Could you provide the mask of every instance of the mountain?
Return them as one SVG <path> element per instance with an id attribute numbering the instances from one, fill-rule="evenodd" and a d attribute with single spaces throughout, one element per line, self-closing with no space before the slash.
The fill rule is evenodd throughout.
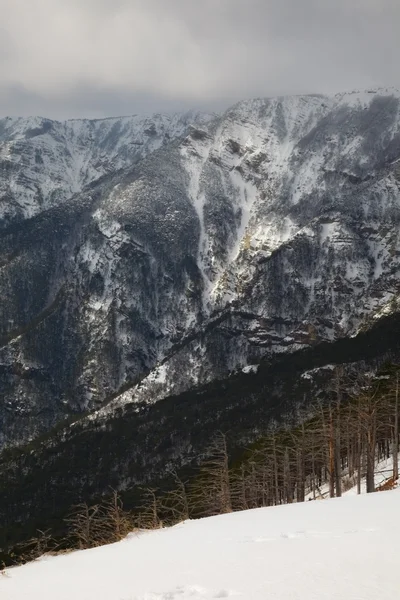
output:
<path id="1" fill-rule="evenodd" d="M 2 497 L 0 508 L 0 546 L 50 526 L 53 518 L 61 519 L 72 504 L 98 498 L 111 486 L 122 491 L 161 480 L 170 468 L 188 468 L 203 456 L 215 431 L 228 432 L 232 449 L 252 442 L 274 422 L 296 418 L 312 397 L 325 395 L 336 364 L 348 369 L 374 370 L 385 361 L 400 361 L 399 257 L 400 253 L 400 92 L 380 89 L 331 96 L 301 96 L 243 101 L 218 116 L 189 113 L 183 115 L 58 122 L 41 119 L 5 119 L 0 122 L 1 210 L 0 230 L 0 434 L 0 489 Z"/>
<path id="2" fill-rule="evenodd" d="M 5 118 L 0 120 L 0 215 L 2 230 L 13 222 L 32 217 L 47 209 L 61 204 L 101 177 L 132 165 L 170 140 L 183 135 L 190 122 L 207 122 L 212 116 L 189 112 L 184 114 L 166 115 L 155 115 L 149 118 L 138 116 L 92 120 L 72 120 L 60 122 L 38 117 L 26 118 Z"/>
<path id="3" fill-rule="evenodd" d="M 378 318 L 397 311 L 399 290 L 400 152 L 400 95 L 398 91 L 381 89 L 331 96 L 301 96 L 243 101 L 221 115 L 196 114 L 59 122 L 42 119 L 3 119 L 0 123 L 1 198 L 0 287 L 2 298 L 0 313 L 0 400 L 1 445 L 17 445 L 45 432 L 66 417 L 92 411 L 102 419 L 129 403 L 149 403 L 228 377 L 236 372 L 256 370 L 260 361 L 352 337 L 369 329 Z"/>
<path id="4" fill-rule="evenodd" d="M 82 304 L 81 294 L 87 294 L 87 284 L 94 289 L 100 276 L 91 276 L 87 261 L 83 260 L 83 272 L 79 274 L 80 247 L 84 253 L 83 238 L 92 229 L 102 245 L 103 232 L 97 226 L 96 202 L 102 189 L 100 185 L 93 189 L 94 182 L 105 181 L 104 187 L 115 185 L 121 170 L 131 168 L 149 153 L 183 135 L 192 123 L 205 124 L 212 117 L 191 112 L 172 116 L 156 115 L 150 118 L 126 117 L 113 119 L 58 122 L 40 118 L 18 119 L 7 118 L 0 121 L 0 269 L 0 287 L 2 299 L 0 310 L 0 445 L 19 442 L 55 424 L 62 416 L 80 408 L 86 401 L 82 394 L 71 391 L 79 385 L 76 352 L 85 352 L 82 328 L 85 316 L 74 315 L 74 303 Z"/>

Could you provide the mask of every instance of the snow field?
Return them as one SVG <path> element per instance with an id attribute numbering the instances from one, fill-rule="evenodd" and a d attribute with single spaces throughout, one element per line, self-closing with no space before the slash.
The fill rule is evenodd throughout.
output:
<path id="1" fill-rule="evenodd" d="M 400 501 L 400 489 L 388 492 L 253 510 L 182 523 L 169 529 L 131 535 L 121 543 L 55 557 L 45 557 L 33 563 L 8 570 L 0 578 L 0 596 L 2 600 L 179 600 L 235 597 L 252 600 L 394 600 L 399 597 L 400 585 L 398 570 L 400 563 L 400 523 L 398 516 Z"/>

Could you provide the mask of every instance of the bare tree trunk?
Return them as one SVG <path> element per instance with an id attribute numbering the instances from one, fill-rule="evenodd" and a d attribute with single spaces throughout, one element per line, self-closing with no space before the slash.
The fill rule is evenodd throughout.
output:
<path id="1" fill-rule="evenodd" d="M 362 465 L 362 457 L 363 453 L 362 449 L 362 445 L 361 426 L 359 422 L 358 426 L 357 443 L 357 466 L 356 464 L 357 472 L 357 494 L 360 495 L 361 493 Z"/>
<path id="2" fill-rule="evenodd" d="M 316 476 L 317 478 L 316 470 L 315 455 L 314 436 L 314 432 L 312 432 L 311 435 L 311 447 L 310 451 L 311 465 L 311 473 L 310 488 L 313 496 L 313 500 L 317 499 L 316 498 L 316 489 L 317 485 Z"/>
<path id="3" fill-rule="evenodd" d="M 275 433 L 273 433 L 272 436 L 273 458 L 274 483 L 275 500 L 275 504 L 278 505 L 280 502 L 279 488 L 278 467 L 277 453 L 276 444 L 276 440 Z"/>
<path id="4" fill-rule="evenodd" d="M 366 455 L 367 460 L 366 481 L 366 489 L 367 493 L 371 493 L 375 491 L 374 474 L 374 459 L 369 448 L 369 444 L 370 442 L 368 440 L 367 453 L 366 452 L 367 456 Z"/>
<path id="5" fill-rule="evenodd" d="M 232 512 L 232 508 L 230 490 L 229 465 L 229 457 L 227 447 L 226 437 L 225 434 L 221 434 L 221 445 L 222 455 L 221 473 L 220 477 L 221 481 L 221 509 L 223 513 Z"/>
<path id="6" fill-rule="evenodd" d="M 368 424 L 366 450 L 367 465 L 366 480 L 366 489 L 367 493 L 371 493 L 375 491 L 375 483 L 374 479 L 375 467 L 375 459 L 376 437 L 376 416 L 374 412 L 368 416 Z"/>
<path id="7" fill-rule="evenodd" d="M 341 455 L 341 445 L 340 422 L 340 401 L 337 407 L 337 419 L 335 433 L 335 473 L 336 495 L 337 497 L 341 497 L 342 493 L 342 478 Z"/>
<path id="8" fill-rule="evenodd" d="M 348 473 L 350 478 L 352 478 L 354 474 L 354 444 L 350 437 L 349 427 L 349 423 L 347 421 L 346 434 L 347 455 L 348 457 Z"/>
<path id="9" fill-rule="evenodd" d="M 301 432 L 300 437 L 295 438 L 296 446 L 296 502 L 305 502 L 305 477 L 306 479 L 305 470 L 305 436 L 304 423 L 301 426 Z"/>
<path id="10" fill-rule="evenodd" d="M 284 457 L 284 494 L 287 503 L 292 503 L 293 497 L 290 482 L 290 467 L 289 452 L 286 447 Z"/>
<path id="11" fill-rule="evenodd" d="M 335 462 L 334 439 L 334 427 L 332 406 L 330 404 L 329 411 L 329 490 L 330 498 L 333 498 L 335 495 Z"/>
<path id="12" fill-rule="evenodd" d="M 252 509 L 257 507 L 257 498 L 256 489 L 257 479 L 256 470 L 256 466 L 254 461 L 251 461 L 250 466 L 251 466 L 250 481 L 250 486 L 249 495 Z"/>
<path id="13" fill-rule="evenodd" d="M 395 401 L 394 418 L 393 443 L 392 451 L 393 459 L 393 479 L 395 483 L 398 480 L 399 474 L 398 458 L 399 450 L 399 374 L 397 371 L 396 376 Z"/>
<path id="14" fill-rule="evenodd" d="M 342 476 L 341 453 L 341 419 L 342 397 L 342 383 L 341 378 L 343 375 L 343 370 L 341 367 L 337 367 L 335 372 L 336 400 L 336 404 L 335 411 L 336 419 L 334 435 L 334 448 L 335 458 L 334 463 L 336 496 L 339 497 L 342 495 Z"/>
<path id="15" fill-rule="evenodd" d="M 245 510 L 249 508 L 248 505 L 247 501 L 246 488 L 246 478 L 245 465 L 243 464 L 241 465 L 240 478 L 240 497 L 239 501 L 240 501 L 241 510 Z"/>

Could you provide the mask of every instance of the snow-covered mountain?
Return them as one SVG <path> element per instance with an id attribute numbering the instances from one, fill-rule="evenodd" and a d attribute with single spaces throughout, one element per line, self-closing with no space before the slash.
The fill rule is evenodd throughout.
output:
<path id="1" fill-rule="evenodd" d="M 0 383 L 2 391 L 0 414 L 3 443 L 16 443 L 50 427 L 72 411 L 99 410 L 103 416 L 129 402 L 151 402 L 259 363 L 263 357 L 296 351 L 356 334 L 384 315 L 398 310 L 400 238 L 400 92 L 382 89 L 332 96 L 302 96 L 244 101 L 218 116 L 191 114 L 173 117 L 135 118 L 57 123 L 41 119 L 10 119 L 0 122 L 1 147 L 2 235 L 0 242 L 0 288 L 3 300 L 0 315 Z"/>
<path id="2" fill-rule="evenodd" d="M 190 333 L 140 385 L 116 400 L 114 404 L 132 399 L 153 400 L 168 391 L 175 393 L 198 383 L 257 362 L 266 354 L 298 350 L 320 342 L 354 335 L 376 318 L 396 309 L 399 290 L 400 144 L 400 93 L 382 90 L 378 92 L 343 94 L 330 98 L 314 96 L 243 102 L 231 109 L 205 132 L 190 135 L 179 148 L 181 169 L 189 175 L 188 195 L 197 217 L 198 232 L 195 279 L 187 283 L 188 292 L 197 299 L 201 296 L 200 314 L 206 318 L 206 325 L 192 309 L 183 311 L 192 319 L 189 324 Z"/>
<path id="3" fill-rule="evenodd" d="M 0 215 L 2 229 L 16 219 L 31 217 L 46 209 L 60 204 L 100 177 L 130 166 L 172 139 L 182 136 L 191 122 L 207 122 L 212 116 L 190 112 L 182 114 L 126 117 L 93 120 L 72 120 L 60 122 L 38 117 L 26 118 L 5 118 L 0 120 Z"/>

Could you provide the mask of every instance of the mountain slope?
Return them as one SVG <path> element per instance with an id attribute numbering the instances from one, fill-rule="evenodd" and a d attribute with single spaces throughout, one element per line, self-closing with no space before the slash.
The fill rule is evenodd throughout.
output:
<path id="1" fill-rule="evenodd" d="M 389 362 L 400 364 L 400 318 L 397 314 L 380 319 L 369 329 L 353 338 L 324 343 L 292 353 L 275 354 L 269 359 L 263 359 L 256 371 L 240 372 L 221 380 L 216 380 L 176 396 L 171 396 L 154 403 L 132 403 L 118 406 L 111 412 L 92 414 L 71 424 L 55 428 L 47 435 L 22 448 L 8 450 L 0 454 L 0 489 L 2 501 L 0 505 L 0 545 L 7 561 L 7 549 L 17 542 L 33 536 L 37 530 L 51 529 L 58 537 L 66 533 L 64 518 L 72 506 L 82 502 L 97 503 L 111 486 L 122 491 L 125 509 L 137 506 L 137 490 L 150 485 L 162 490 L 169 487 L 168 474 L 174 467 L 185 481 L 208 454 L 211 442 L 219 432 L 227 432 L 230 456 L 241 456 L 244 450 L 267 433 L 271 425 L 293 426 L 301 415 L 307 415 L 310 403 L 326 400 L 327 390 L 332 389 L 334 365 L 342 365 L 341 370 L 351 376 L 356 372 L 374 372 Z"/>
<path id="2" fill-rule="evenodd" d="M 221 378 L 273 354 L 291 352 L 356 334 L 381 315 L 397 311 L 399 287 L 400 153 L 400 94 L 392 89 L 325 97 L 307 96 L 241 102 L 220 116 L 195 115 L 57 123 L 39 119 L 2 121 L 3 190 L 3 232 L 0 242 L 0 287 L 3 299 L 0 316 L 1 442 L 14 445 L 47 430 L 65 416 L 85 410 L 92 411 L 107 403 L 105 413 L 128 402 L 151 401 Z"/>
<path id="3" fill-rule="evenodd" d="M 189 314 L 189 331 L 178 343 L 144 382 L 115 401 L 113 405 L 126 401 L 153 400 L 168 393 L 175 393 L 259 361 L 261 356 L 304 348 L 322 341 L 353 335 L 380 314 L 396 310 L 399 287 L 399 239 L 400 121 L 399 94 L 379 93 L 341 95 L 333 98 L 301 97 L 245 102 L 231 109 L 207 131 L 192 132 L 180 147 L 180 170 L 174 167 L 174 179 L 189 174 L 188 199 L 198 215 L 197 248 L 196 263 L 200 272 L 187 286 L 186 295 L 202 302 L 201 320 L 194 309 Z M 163 189 L 163 201 L 170 207 L 170 202 Z"/>
<path id="4" fill-rule="evenodd" d="M 192 112 L 180 114 L 145 117 L 138 116 L 91 120 L 73 120 L 60 122 L 38 117 L 26 118 L 6 118 L 0 120 L 0 215 L 2 229 L 13 221 L 31 217 L 48 208 L 60 204 L 89 184 L 103 176 L 133 164 L 171 139 L 182 136 L 191 122 L 206 122 L 212 117 Z"/>

